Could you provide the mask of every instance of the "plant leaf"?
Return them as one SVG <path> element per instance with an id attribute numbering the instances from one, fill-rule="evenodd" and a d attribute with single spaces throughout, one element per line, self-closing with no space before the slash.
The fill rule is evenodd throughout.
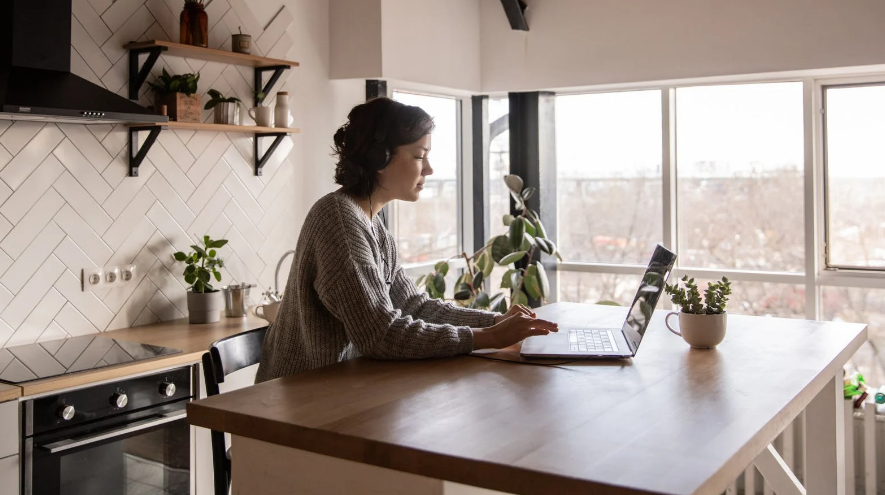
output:
<path id="1" fill-rule="evenodd" d="M 216 252 L 214 249 L 210 249 L 208 252 L 208 255 L 210 258 L 214 258 L 216 256 Z"/>
<path id="2" fill-rule="evenodd" d="M 498 292 L 500 293 L 498 293 L 491 297 L 489 304 L 490 309 L 493 311 L 495 310 L 495 306 L 497 306 L 499 302 L 503 301 L 504 297 L 504 293 L 503 293 Z"/>
<path id="3" fill-rule="evenodd" d="M 186 283 L 190 285 L 194 284 L 197 279 L 196 274 L 194 273 L 186 273 L 184 277 Z"/>
<path id="4" fill-rule="evenodd" d="M 526 253 L 526 251 L 517 251 L 510 254 L 501 259 L 499 263 L 500 265 L 505 266 L 515 262 L 521 259 Z"/>
<path id="5" fill-rule="evenodd" d="M 511 278 L 512 274 L 516 273 L 516 270 L 510 269 L 502 276 L 501 288 L 511 288 L 513 287 Z"/>
<path id="6" fill-rule="evenodd" d="M 512 270 L 512 272 L 510 275 L 510 287 L 511 289 L 515 289 L 519 286 L 520 282 L 521 272 L 520 270 Z"/>
<path id="7" fill-rule="evenodd" d="M 480 292 L 476 297 L 474 303 L 476 307 L 483 308 L 488 308 L 490 301 L 489 295 L 485 292 Z"/>
<path id="8" fill-rule="evenodd" d="M 483 272 L 481 271 L 477 271 L 472 281 L 472 284 L 475 290 L 480 290 L 482 282 L 483 282 L 484 278 Z"/>
<path id="9" fill-rule="evenodd" d="M 521 290 L 512 296 L 512 304 L 517 304 L 528 305 L 528 298 L 526 294 Z"/>
<path id="10" fill-rule="evenodd" d="M 472 292 L 468 290 L 460 290 L 462 291 L 457 291 L 454 295 L 454 299 L 459 300 L 466 300 L 470 299 L 471 296 L 472 298 Z"/>
<path id="11" fill-rule="evenodd" d="M 196 269 L 196 266 L 192 264 L 190 264 L 186 266 L 184 273 L 187 274 L 191 273 L 195 273 Z"/>
<path id="12" fill-rule="evenodd" d="M 523 239 L 523 235 L 525 232 L 525 224 L 521 221 L 515 221 L 510 224 L 509 236 L 512 249 L 519 249 L 522 243 Z"/>
<path id="13" fill-rule="evenodd" d="M 537 267 L 537 278 L 539 283 L 540 293 L 543 298 L 548 298 L 550 291 L 550 286 L 548 277 L 545 270 L 543 266 L 540 262 L 536 262 L 535 266 Z"/>
<path id="14" fill-rule="evenodd" d="M 479 258 L 484 261 L 481 269 L 484 279 L 488 279 L 491 275 L 494 268 L 494 262 L 492 259 L 491 254 L 489 249 L 485 249 Z"/>
<path id="15" fill-rule="evenodd" d="M 187 259 L 187 255 L 185 253 L 181 252 L 177 252 L 173 254 L 175 261 L 184 261 Z"/>
<path id="16" fill-rule="evenodd" d="M 444 276 L 440 273 L 437 273 L 433 280 L 433 285 L 434 287 L 440 295 L 440 298 L 445 293 L 446 285 Z"/>
<path id="17" fill-rule="evenodd" d="M 207 257 L 207 253 L 200 247 L 196 245 L 191 245 L 191 248 L 201 257 Z"/>
<path id="18" fill-rule="evenodd" d="M 539 248 L 544 252 L 548 254 L 553 254 L 553 250 L 548 242 L 550 242 L 547 239 L 539 237 L 535 237 L 535 240 Z"/>
<path id="19" fill-rule="evenodd" d="M 204 269 L 201 269 L 197 271 L 197 275 L 199 280 L 205 283 L 208 283 L 211 279 L 211 277 L 210 272 Z"/>
<path id="20" fill-rule="evenodd" d="M 522 189 L 521 196 L 525 199 L 523 200 L 527 200 L 533 196 L 537 190 L 537 189 L 533 187 L 530 187 L 523 190 Z"/>
<path id="21" fill-rule="evenodd" d="M 531 221 L 524 217 L 522 217 L 522 221 L 524 222 L 525 226 L 525 232 L 532 236 L 533 238 L 536 234 L 536 230 L 535 227 Z"/>
<path id="22" fill-rule="evenodd" d="M 216 280 L 216 281 L 221 282 L 221 273 L 217 271 L 213 271 L 213 274 Z"/>
<path id="23" fill-rule="evenodd" d="M 504 225 L 509 227 L 515 218 L 513 215 L 509 214 L 505 214 L 502 220 Z"/>
<path id="24" fill-rule="evenodd" d="M 527 268 L 525 279 L 525 283 L 524 286 L 528 294 L 534 299 L 539 299 L 541 295 L 540 285 L 537 278 L 537 269 L 536 265 L 532 265 Z"/>
<path id="25" fill-rule="evenodd" d="M 535 245 L 534 238 L 527 232 L 523 234 L 523 240 L 519 250 L 529 251 L 533 249 Z"/>
<path id="26" fill-rule="evenodd" d="M 524 186 L 523 180 L 517 175 L 514 174 L 504 175 L 504 180 L 509 189 L 517 194 L 521 192 Z"/>
<path id="27" fill-rule="evenodd" d="M 440 273 L 444 276 L 447 275 L 449 268 L 448 262 L 444 261 L 440 261 L 442 262 L 438 262 L 435 266 L 435 270 Z"/>
<path id="28" fill-rule="evenodd" d="M 215 248 L 220 248 L 224 246 L 228 243 L 228 240 L 222 239 L 220 240 L 210 241 L 208 246 L 206 247 Z"/>
<path id="29" fill-rule="evenodd" d="M 541 237 L 546 239 L 547 238 L 547 234 L 545 229 L 540 219 L 536 219 L 534 223 L 535 223 L 536 231 L 536 236 Z"/>
<path id="30" fill-rule="evenodd" d="M 491 253 L 493 260 L 498 264 L 502 258 L 513 252 L 508 236 L 504 235 L 501 235 L 494 238 L 491 249 Z"/>

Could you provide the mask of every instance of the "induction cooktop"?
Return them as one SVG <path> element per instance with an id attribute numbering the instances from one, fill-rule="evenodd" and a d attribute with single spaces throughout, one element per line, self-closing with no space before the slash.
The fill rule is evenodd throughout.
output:
<path id="1" fill-rule="evenodd" d="M 126 341 L 95 335 L 88 335 L 0 349 L 0 382 L 15 384 L 115 365 L 134 362 L 182 352 L 178 349 Z"/>

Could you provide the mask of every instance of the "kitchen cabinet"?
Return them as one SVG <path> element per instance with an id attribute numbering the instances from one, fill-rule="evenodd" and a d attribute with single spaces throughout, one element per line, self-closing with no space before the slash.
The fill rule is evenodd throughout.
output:
<path id="1" fill-rule="evenodd" d="M 19 456 L 19 404 L 17 400 L 0 403 L 0 493 L 9 494 L 15 494 L 19 493 L 20 461 Z"/>

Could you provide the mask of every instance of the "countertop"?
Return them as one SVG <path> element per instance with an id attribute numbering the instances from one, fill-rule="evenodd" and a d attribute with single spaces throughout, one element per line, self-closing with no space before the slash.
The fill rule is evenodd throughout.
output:
<path id="1" fill-rule="evenodd" d="M 192 424 L 282 446 L 414 474 L 512 493 L 720 493 L 834 377 L 866 338 L 866 325 L 729 315 L 726 339 L 716 350 L 696 350 L 665 330 L 662 311 L 657 311 L 635 359 L 617 361 L 584 361 L 546 365 L 529 365 L 470 356 L 408 361 L 382 361 L 360 358 L 196 401 L 187 405 L 188 420 Z M 588 324 L 620 327 L 627 308 L 559 303 L 537 309 L 538 317 L 556 319 L 562 328 Z M 513 352 L 487 355 L 507 360 L 519 359 Z"/>
<path id="2" fill-rule="evenodd" d="M 21 388 L 17 386 L 4 384 L 0 383 L 0 402 L 12 400 L 17 398 L 21 396 Z"/>
<path id="3" fill-rule="evenodd" d="M 244 318 L 227 318 L 223 316 L 219 322 L 204 324 L 189 324 L 187 318 L 136 327 L 105 332 L 99 335 L 111 338 L 173 348 L 182 350 L 182 352 L 152 359 L 22 383 L 17 386 L 0 385 L 0 387 L 12 387 L 21 391 L 11 398 L 34 395 L 160 369 L 199 362 L 203 353 L 207 351 L 212 342 L 234 334 L 268 325 L 267 321 L 250 314 Z M 4 388 L 0 388 L 0 400 L 5 400 Z"/>

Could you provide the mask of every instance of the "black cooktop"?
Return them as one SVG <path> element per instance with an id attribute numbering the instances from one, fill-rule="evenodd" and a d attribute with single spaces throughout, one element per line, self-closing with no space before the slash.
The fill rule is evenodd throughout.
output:
<path id="1" fill-rule="evenodd" d="M 154 358 L 160 356 L 178 353 L 182 350 L 114 339 L 95 335 L 88 335 L 0 349 L 0 382 L 15 384 L 45 378 Z"/>

